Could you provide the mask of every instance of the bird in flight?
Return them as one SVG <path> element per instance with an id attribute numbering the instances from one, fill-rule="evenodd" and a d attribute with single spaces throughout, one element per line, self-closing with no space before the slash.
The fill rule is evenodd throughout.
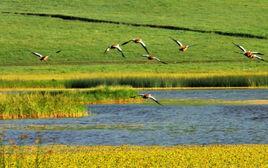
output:
<path id="1" fill-rule="evenodd" d="M 158 58 L 154 56 L 151 54 L 145 54 L 141 56 L 144 57 L 145 57 L 149 60 L 158 60 L 156 61 L 160 62 L 164 64 L 168 64 L 167 63 L 162 61 Z"/>
<path id="2" fill-rule="evenodd" d="M 195 46 L 193 45 L 185 45 L 183 44 L 179 41 L 171 37 L 170 37 L 175 43 L 176 41 L 176 43 L 179 47 L 179 51 L 184 52 L 190 47 Z"/>
<path id="3" fill-rule="evenodd" d="M 125 57 L 125 56 L 119 44 L 112 44 L 112 45 L 106 48 L 104 53 L 108 53 L 107 52 L 111 50 L 109 49 L 116 49 L 121 53 L 122 57 L 126 58 Z"/>
<path id="4" fill-rule="evenodd" d="M 239 48 L 241 48 L 239 49 L 243 52 L 240 54 L 242 54 L 248 58 L 252 59 L 256 58 L 263 61 L 265 60 L 258 55 L 265 55 L 263 53 L 251 51 L 247 50 L 242 46 L 238 44 L 232 43 Z"/>
<path id="5" fill-rule="evenodd" d="M 139 94 L 139 96 L 140 96 L 144 99 L 150 99 L 157 103 L 157 104 L 161 105 L 163 104 L 159 103 L 159 101 L 150 94 Z"/>
<path id="6" fill-rule="evenodd" d="M 124 45 L 125 45 L 129 43 L 129 42 L 133 42 L 138 44 L 142 44 L 141 45 L 145 50 L 147 53 L 148 55 L 149 53 L 149 52 L 145 44 L 141 38 L 136 38 L 132 39 L 121 44 Z"/>
<path id="7" fill-rule="evenodd" d="M 49 56 L 47 55 L 43 55 L 37 52 L 30 51 L 33 55 L 38 56 L 40 61 L 45 61 L 46 62 L 48 60 Z M 62 51 L 60 50 L 59 50 L 54 53 L 59 53 Z"/>

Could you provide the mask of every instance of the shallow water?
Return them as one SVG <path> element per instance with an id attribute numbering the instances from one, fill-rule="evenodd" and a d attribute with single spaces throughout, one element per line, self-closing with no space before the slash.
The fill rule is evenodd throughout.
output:
<path id="1" fill-rule="evenodd" d="M 201 105 L 197 106 L 185 105 L 172 105 L 160 106 L 153 103 L 148 105 L 138 104 L 91 105 L 87 108 L 94 114 L 92 116 L 81 118 L 57 119 L 46 119 L 12 120 L 0 121 L 1 130 L 5 129 L 5 140 L 12 139 L 16 139 L 19 144 L 33 144 L 36 135 L 41 135 L 43 144 L 57 143 L 58 144 L 89 145 L 120 145 L 124 144 L 141 145 L 166 145 L 189 144 L 268 144 L 268 105 Z M 159 99 L 183 99 L 187 98 L 194 99 L 216 99 L 233 100 L 268 99 L 268 90 L 259 89 L 251 90 L 187 90 L 157 91 L 150 91 L 153 95 Z M 29 135 L 28 139 L 19 142 L 17 137 L 24 133 Z M 144 93 L 149 91 L 141 91 Z"/>

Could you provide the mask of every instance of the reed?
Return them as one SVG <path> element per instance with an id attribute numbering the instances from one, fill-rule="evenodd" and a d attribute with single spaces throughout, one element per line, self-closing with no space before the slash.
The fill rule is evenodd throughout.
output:
<path id="1" fill-rule="evenodd" d="M 37 93 L 17 94 L 1 95 L 2 100 L 0 104 L 0 119 L 8 119 L 31 118 L 50 118 L 71 117 L 81 117 L 87 115 L 86 109 L 73 98 L 63 94 L 52 94 L 48 92 L 43 92 L 41 93 Z"/>
<path id="2" fill-rule="evenodd" d="M 197 76 L 185 77 L 132 77 L 110 78 L 98 78 L 67 80 L 64 87 L 69 88 L 86 88 L 95 87 L 101 85 L 113 86 L 118 85 L 124 85 L 131 86 L 137 88 L 141 88 L 164 87 L 264 87 L 268 86 L 268 79 L 266 75 L 255 75 L 243 76 L 230 75 L 226 76 L 208 76 L 202 77 Z"/>
<path id="3" fill-rule="evenodd" d="M 232 75 L 234 76 L 216 76 L 201 78 L 190 78 L 182 81 L 182 86 L 189 87 L 255 87 L 268 86 L 268 80 L 267 76 L 259 75 L 242 76 L 238 75 L 239 76 Z"/>
<path id="4" fill-rule="evenodd" d="M 69 78 L 61 79 L 42 79 L 26 80 L 28 79 L 12 80 L 4 79 L 0 80 L 0 88 L 91 88 L 102 85 L 109 86 L 131 86 L 137 88 L 169 87 L 268 87 L 268 82 L 267 73 L 247 74 L 233 74 L 217 73 L 219 74 L 211 73 L 202 73 L 176 74 L 167 73 L 165 74 L 148 73 L 126 74 L 126 75 L 111 73 L 109 76 L 105 75 L 95 75 L 88 77 L 83 77 L 79 78 L 79 75 L 77 75 L 78 79 L 73 77 Z"/>
<path id="5" fill-rule="evenodd" d="M 85 103 L 94 103 L 100 101 L 106 101 L 130 99 L 130 98 L 137 94 L 133 89 L 120 87 L 108 88 L 110 87 L 99 87 L 88 91 L 37 91 L 27 92 L 15 94 L 16 93 L 4 94 L 0 95 L 0 119 L 8 119 L 31 118 L 50 118 L 73 117 L 81 117 L 89 115 L 86 111 Z"/>
<path id="6" fill-rule="evenodd" d="M 64 86 L 64 81 L 60 80 L 0 80 L 0 88 L 63 88 Z"/>

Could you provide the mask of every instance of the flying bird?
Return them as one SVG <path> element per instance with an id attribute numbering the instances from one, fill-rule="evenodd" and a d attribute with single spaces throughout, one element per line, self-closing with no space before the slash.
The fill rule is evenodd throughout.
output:
<path id="1" fill-rule="evenodd" d="M 176 41 L 176 43 L 179 47 L 179 51 L 184 52 L 190 47 L 195 46 L 193 45 L 185 45 L 183 44 L 179 41 L 171 37 L 170 37 L 175 43 Z"/>
<path id="2" fill-rule="evenodd" d="M 243 52 L 240 54 L 242 54 L 248 58 L 252 59 L 256 58 L 260 60 L 264 61 L 264 59 L 257 55 L 265 55 L 263 53 L 251 51 L 247 50 L 242 46 L 238 44 L 232 43 L 239 48 L 241 48 L 239 49 Z"/>
<path id="3" fill-rule="evenodd" d="M 30 52 L 36 56 L 38 56 L 40 61 L 47 61 L 49 56 L 46 56 L 36 52 Z"/>
<path id="4" fill-rule="evenodd" d="M 111 50 L 109 49 L 115 49 L 119 51 L 121 53 L 122 57 L 126 57 L 125 56 L 119 44 L 112 44 L 111 46 L 107 47 L 104 53 L 108 53 L 107 52 Z"/>
<path id="5" fill-rule="evenodd" d="M 158 58 L 154 56 L 151 54 L 146 54 L 141 57 L 145 57 L 149 60 L 158 60 L 156 61 L 160 62 L 164 64 L 168 64 L 167 63 L 162 61 Z"/>
<path id="6" fill-rule="evenodd" d="M 124 45 L 125 45 L 129 43 L 129 42 L 133 42 L 137 44 L 141 44 L 141 45 L 149 55 L 149 52 L 145 44 L 141 38 L 136 38 L 132 39 L 121 44 Z"/>
<path id="7" fill-rule="evenodd" d="M 46 62 L 48 60 L 49 56 L 47 55 L 43 55 L 37 52 L 30 51 L 33 55 L 38 56 L 40 61 L 45 61 Z M 59 53 L 62 51 L 60 50 L 59 50 L 54 53 Z"/>
<path id="8" fill-rule="evenodd" d="M 150 99 L 156 102 L 157 104 L 161 105 L 163 104 L 159 103 L 160 102 L 156 99 L 150 94 L 139 94 L 139 96 L 140 96 L 144 99 Z"/>

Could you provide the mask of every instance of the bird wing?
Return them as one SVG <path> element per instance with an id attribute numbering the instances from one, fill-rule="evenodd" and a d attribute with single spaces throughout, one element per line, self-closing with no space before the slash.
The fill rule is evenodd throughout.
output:
<path id="1" fill-rule="evenodd" d="M 162 105 L 162 104 L 157 101 L 153 96 L 149 96 L 149 98 L 156 102 L 157 104 Z"/>
<path id="2" fill-rule="evenodd" d="M 122 50 L 120 46 L 118 45 L 116 45 L 115 48 L 121 52 L 122 52 Z"/>
<path id="3" fill-rule="evenodd" d="M 125 56 L 121 48 L 120 47 L 116 47 L 118 51 L 122 54 L 122 57 L 126 57 Z"/>
<path id="4" fill-rule="evenodd" d="M 154 58 L 154 59 L 164 64 L 168 64 L 167 63 L 160 60 L 159 58 L 155 57 Z"/>
<path id="5" fill-rule="evenodd" d="M 39 53 L 35 52 L 30 52 L 33 54 L 39 57 L 43 57 L 43 55 Z"/>
<path id="6" fill-rule="evenodd" d="M 149 52 L 144 42 L 142 40 L 140 43 L 147 53 L 149 54 Z"/>
<path id="7" fill-rule="evenodd" d="M 155 57 L 153 57 L 154 59 L 160 62 L 161 60 L 159 58 Z"/>
<path id="8" fill-rule="evenodd" d="M 170 38 L 180 46 L 182 46 L 182 43 L 179 41 L 171 37 Z"/>
<path id="9" fill-rule="evenodd" d="M 126 58 L 124 57 L 126 57 L 122 51 L 121 50 L 122 57 Z"/>
<path id="10" fill-rule="evenodd" d="M 125 57 L 125 56 L 120 46 L 118 45 L 117 44 L 116 48 L 120 53 L 121 51 L 122 56 Z"/>
<path id="11" fill-rule="evenodd" d="M 143 57 L 147 57 L 148 59 L 149 55 L 148 54 L 144 54 L 144 55 L 141 56 Z"/>
<path id="12" fill-rule="evenodd" d="M 244 52 L 246 52 L 246 50 L 243 46 L 233 43 L 233 44 L 239 48 Z"/>
<path id="13" fill-rule="evenodd" d="M 128 41 L 127 41 L 121 44 L 121 45 L 125 45 L 130 42 L 134 40 L 130 40 Z"/>
<path id="14" fill-rule="evenodd" d="M 253 54 L 264 55 L 263 53 L 257 52 L 252 52 Z"/>
<path id="15" fill-rule="evenodd" d="M 264 59 L 259 56 L 255 55 L 254 56 L 254 57 L 260 60 L 264 61 Z"/>

